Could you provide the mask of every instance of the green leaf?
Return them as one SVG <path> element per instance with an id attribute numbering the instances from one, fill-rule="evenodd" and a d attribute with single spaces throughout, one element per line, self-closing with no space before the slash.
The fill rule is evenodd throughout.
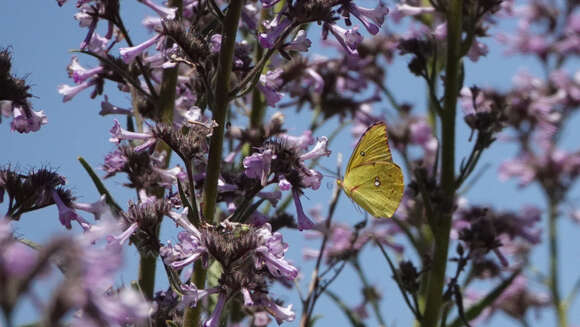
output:
<path id="1" fill-rule="evenodd" d="M 163 262 L 164 267 L 167 275 L 170 286 L 175 293 L 180 296 L 183 296 L 182 289 L 182 283 L 178 273 L 173 269 Z"/>
<path id="2" fill-rule="evenodd" d="M 112 209 L 114 213 L 117 217 L 122 210 L 120 206 L 116 203 L 100 179 L 96 174 L 92 168 L 88 163 L 83 157 L 78 157 L 78 159 L 81 164 L 91 178 L 99 193 L 106 196 L 106 201 Z"/>
<path id="3" fill-rule="evenodd" d="M 246 223 L 248 217 L 265 201 L 265 199 L 261 199 L 254 203 L 255 204 L 249 205 L 250 201 L 251 203 L 251 197 L 249 201 L 243 201 L 238 208 L 231 219 L 232 220 L 230 221 Z"/>
<path id="4" fill-rule="evenodd" d="M 180 197 L 182 204 L 188 208 L 188 218 L 190 222 L 194 222 L 196 218 L 195 216 L 196 210 L 195 212 L 183 189 L 183 187 L 179 179 L 177 179 L 178 189 Z"/>
<path id="5" fill-rule="evenodd" d="M 470 307 L 465 313 L 465 317 L 468 322 L 478 317 L 484 309 L 490 306 L 505 290 L 521 272 L 519 268 L 508 278 L 501 283 L 476 304 Z M 461 317 L 457 317 L 448 327 L 461 327 L 463 324 Z"/>
<path id="6" fill-rule="evenodd" d="M 172 320 L 166 320 L 166 326 L 171 327 L 180 327 L 180 325 L 176 322 Z"/>
<path id="7" fill-rule="evenodd" d="M 219 280 L 223 272 L 221 265 L 219 262 L 215 261 L 209 266 L 207 274 L 207 281 L 209 286 L 211 287 L 219 285 Z"/>

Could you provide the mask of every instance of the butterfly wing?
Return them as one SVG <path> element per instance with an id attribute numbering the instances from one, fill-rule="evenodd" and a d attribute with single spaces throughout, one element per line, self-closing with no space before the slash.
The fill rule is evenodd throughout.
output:
<path id="1" fill-rule="evenodd" d="M 385 122 L 377 122 L 370 126 L 361 137 L 352 154 L 346 169 L 346 176 L 352 170 L 363 165 L 370 164 L 377 162 L 392 162 L 392 155 L 388 143 L 387 128 Z"/>
<path id="2" fill-rule="evenodd" d="M 399 166 L 391 162 L 380 161 L 372 164 L 366 164 L 353 168 L 345 177 L 341 184 L 347 195 L 370 214 L 377 218 L 381 217 L 390 218 L 395 212 L 402 198 L 404 189 L 404 181 L 402 172 Z"/>

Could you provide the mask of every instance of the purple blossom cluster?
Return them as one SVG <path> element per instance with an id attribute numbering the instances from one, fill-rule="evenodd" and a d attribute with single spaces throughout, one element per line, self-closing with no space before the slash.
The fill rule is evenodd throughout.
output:
<path id="1" fill-rule="evenodd" d="M 101 165 L 104 181 L 83 158 L 79 159 L 100 194 L 95 203 L 80 203 L 62 175 L 49 167 L 24 171 L 8 165 L 0 168 L 0 202 L 7 208 L 0 223 L 0 300 L 7 325 L 12 326 L 12 313 L 25 297 L 36 299 L 32 288 L 57 267 L 63 275 L 46 303 L 37 300 L 41 323 L 80 326 L 265 326 L 273 322 L 313 326 L 317 319 L 316 303 L 323 294 L 333 300 L 354 326 L 386 325 L 380 285 L 367 277 L 366 252 L 385 261 L 385 280 L 395 285 L 417 324 L 429 327 L 471 325 L 487 320 L 500 310 L 526 325 L 527 310 L 554 307 L 560 327 L 567 326 L 567 306 L 558 283 L 557 219 L 566 208 L 577 221 L 579 215 L 570 192 L 580 172 L 580 151 L 561 144 L 562 132 L 580 104 L 580 72 L 568 69 L 580 50 L 580 17 L 577 4 L 569 0 L 565 8 L 540 0 L 518 3 L 498 0 L 402 1 L 389 8 L 382 0 L 367 8 L 352 0 L 168 1 L 138 0 L 151 15 L 141 21 L 149 35 L 134 43 L 118 0 L 77 0 L 75 17 L 84 36 L 66 69 L 71 82 L 57 87 L 64 103 L 88 91 L 91 98 L 101 98 L 99 116 L 115 116 L 107 136 L 112 148 Z M 339 210 L 340 189 L 336 185 L 325 214 L 319 209 L 307 210 L 306 195 L 324 192 L 321 160 L 330 156 L 334 137 L 349 125 L 354 144 L 376 121 L 386 121 L 391 157 L 405 172 L 405 192 L 392 219 L 368 220 L 362 210 L 355 215 Z M 512 211 L 469 203 L 470 188 L 477 179 L 481 159 L 498 140 L 513 143 L 519 151 L 498 165 L 498 180 L 517 179 L 521 188 L 537 182 L 546 197 L 546 205 L 525 206 Z M 513 86 L 506 90 L 465 85 L 465 60 L 479 65 L 491 50 L 485 39 L 493 34 L 505 48 L 505 54 L 536 57 L 546 74 L 541 78 L 522 70 L 513 79 Z M 11 52 L 3 49 L 0 54 L 0 117 L 11 118 L 11 129 L 22 133 L 37 132 L 48 120 L 43 112 L 32 110 L 30 86 L 11 72 Z M 30 212 L 55 205 L 59 222 L 65 229 L 79 232 L 77 236 L 66 234 L 37 246 L 14 232 L 14 226 Z M 301 308 L 277 290 L 301 287 L 300 267 L 288 258 L 288 234 L 294 228 L 318 247 L 302 247 L 302 256 L 315 264 L 307 290 L 300 292 Z M 426 107 L 400 100 L 387 76 L 400 57 L 425 89 Z M 530 285 L 531 251 L 546 239 L 552 256 L 546 286 L 550 293 L 536 292 L 542 285 Z M 336 294 L 331 286 L 347 266 L 357 274 L 362 300 L 353 302 Z M 139 274 L 131 287 L 116 283 L 126 249 L 134 246 L 139 256 Z M 470 132 L 468 153 L 456 149 L 456 111 Z M 105 184 L 113 179 L 132 191 L 132 200 L 120 205 Z M 494 33 L 500 21 L 514 20 L 515 33 Z M 155 286 L 157 263 L 164 266 L 166 283 Z M 330 47 L 331 56 L 312 55 L 318 44 Z M 493 287 L 488 292 L 475 291 L 480 280 Z M 177 226 L 166 240 L 159 235 L 173 223 Z M 333 134 L 322 135 L 321 128 L 336 124 Z M 308 125 L 299 120 L 306 114 L 312 114 Z M 381 166 L 372 157 L 366 165 Z M 400 261 L 390 260 L 393 252 Z"/>

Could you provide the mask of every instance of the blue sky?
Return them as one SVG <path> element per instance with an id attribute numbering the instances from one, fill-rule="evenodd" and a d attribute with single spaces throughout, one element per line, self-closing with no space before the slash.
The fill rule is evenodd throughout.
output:
<path id="1" fill-rule="evenodd" d="M 5 148 L 0 157 L 0 165 L 10 163 L 25 169 L 43 166 L 53 167 L 67 177 L 69 185 L 82 202 L 92 202 L 98 198 L 98 194 L 76 158 L 82 155 L 94 168 L 102 164 L 104 155 L 113 149 L 108 133 L 114 118 L 98 116 L 101 98 L 90 100 L 88 91 L 63 104 L 56 87 L 62 83 L 72 84 L 64 70 L 72 57 L 68 50 L 77 48 L 87 31 L 79 28 L 72 16 L 75 12 L 73 1 L 60 9 L 54 1 L 1 1 L 0 46 L 11 46 L 14 56 L 13 72 L 18 76 L 26 75 L 36 98 L 31 99 L 36 110 L 45 110 L 49 123 L 36 133 L 22 135 L 10 131 L 9 120 L 4 120 L 0 126 L 0 137 Z M 476 204 L 492 204 L 498 208 L 519 210 L 523 204 L 534 204 L 545 209 L 544 199 L 536 185 L 519 190 L 514 182 L 500 182 L 497 177 L 497 166 L 504 160 L 515 155 L 516 148 L 511 144 L 499 143 L 483 155 L 481 163 L 491 165 L 467 195 L 470 202 Z M 537 63 L 529 58 L 503 56 L 503 51 L 493 39 L 483 41 L 490 46 L 490 53 L 476 64 L 466 61 L 466 85 L 476 84 L 482 87 L 496 87 L 504 89 L 510 86 L 513 74 L 522 69 L 541 75 Z M 376 250 L 367 250 L 363 256 L 363 265 L 372 283 L 377 283 L 385 299 L 382 303 L 383 314 L 389 326 L 409 326 L 411 318 L 391 278 L 391 273 Z M 387 84 L 400 101 L 407 101 L 423 107 L 425 94 L 422 81 L 407 72 L 406 63 L 409 58 L 398 56 L 393 66 L 388 68 Z M 561 257 L 562 289 L 565 295 L 580 274 L 578 258 L 580 251 L 577 241 L 578 226 L 565 217 L 561 221 Z M 67 233 L 58 222 L 56 208 L 49 208 L 26 216 L 14 225 L 18 233 L 37 242 L 45 241 L 55 233 Z M 133 40 L 137 43 L 149 38 L 140 25 L 141 19 L 149 12 L 135 1 L 123 1 L 125 19 Z M 341 296 L 348 304 L 355 305 L 361 302 L 360 288 L 352 271 L 347 269 L 330 288 Z M 301 251 L 306 243 L 299 232 L 289 232 L 284 235 L 291 246 L 287 256 L 302 268 L 304 280 L 300 283 L 305 290 L 313 264 L 303 261 Z M 323 316 L 319 322 L 320 326 L 346 324 L 343 315 L 323 295 L 315 311 Z M 352 149 L 353 140 L 347 128 L 331 147 L 333 154 L 321 164 L 327 167 L 335 167 L 337 153 L 343 153 L 345 162 Z M 330 194 L 331 178 L 325 178 L 320 190 L 308 192 L 304 205 L 308 208 L 319 204 L 326 208 Z M 335 220 L 353 224 L 361 219 L 361 213 L 343 196 Z M 467 155 L 470 148 L 468 140 L 469 131 L 460 117 L 458 121 L 457 161 Z M 107 185 L 119 204 L 135 198 L 135 194 L 122 188 L 123 178 L 108 180 Z M 309 113 L 304 109 L 299 117 L 291 110 L 285 111 L 290 132 L 299 135 L 303 130 L 300 124 L 303 118 L 309 121 Z M 127 252 L 126 268 L 118 280 L 127 283 L 136 277 L 137 260 L 134 252 Z M 533 253 L 533 262 L 540 271 L 547 271 L 547 247 L 539 246 Z M 106 92 L 111 102 L 129 108 L 129 98 L 109 86 Z M 301 309 L 296 292 L 279 288 L 275 290 L 280 297 L 293 304 L 298 313 Z M 537 319 L 531 314 L 530 320 L 535 322 L 534 326 L 554 326 L 553 313 L 546 311 Z M 563 141 L 567 149 L 577 149 L 578 130 L 567 130 Z M 21 307 L 17 316 L 17 322 L 30 322 L 35 313 L 29 304 Z M 580 304 L 575 302 L 569 313 L 571 323 L 580 324 Z M 489 321 L 489 326 L 505 326 L 510 319 L 500 315 Z M 333 122 L 329 126 L 318 131 L 316 136 L 328 135 L 337 122 Z M 176 238 L 170 229 L 165 229 L 162 239 Z M 375 110 L 393 113 L 385 104 L 375 106 Z M 81 63 L 88 65 L 94 63 L 91 59 L 81 57 Z M 333 50 L 316 48 L 330 57 Z M 576 188 L 570 198 L 578 200 L 579 196 Z M 164 283 L 164 277 L 159 270 L 158 283 Z M 312 38 L 315 42 L 317 36 L 313 32 Z M 268 116 L 276 111 L 270 108 Z M 509 23 L 501 28 L 510 28 Z M 574 125 L 578 119 L 568 125 Z"/>

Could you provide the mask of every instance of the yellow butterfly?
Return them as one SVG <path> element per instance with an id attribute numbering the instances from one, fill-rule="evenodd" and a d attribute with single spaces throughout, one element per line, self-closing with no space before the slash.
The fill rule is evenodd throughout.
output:
<path id="1" fill-rule="evenodd" d="M 376 218 L 384 217 L 389 218 L 394 214 L 401 200 L 404 189 L 403 175 L 399 166 L 392 161 L 392 156 L 388 143 L 387 128 L 385 122 L 377 122 L 372 125 L 364 132 L 354 150 L 348 163 L 345 175 L 343 180 L 337 180 L 337 184 L 343 189 L 348 196 L 369 213 Z"/>

